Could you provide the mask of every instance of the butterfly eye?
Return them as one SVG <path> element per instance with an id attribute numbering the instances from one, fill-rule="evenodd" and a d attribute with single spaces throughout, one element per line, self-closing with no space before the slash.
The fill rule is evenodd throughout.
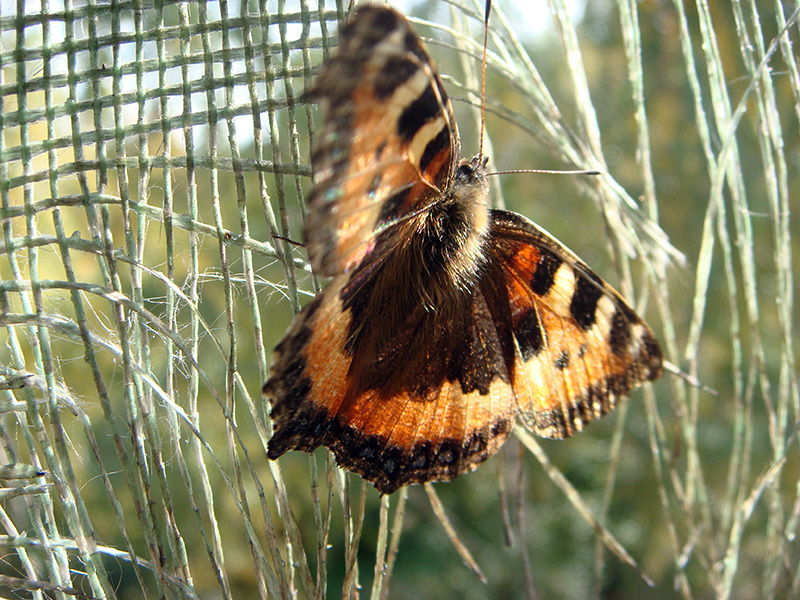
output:
<path id="1" fill-rule="evenodd" d="M 475 170 L 470 163 L 465 162 L 460 164 L 457 170 L 456 177 L 458 179 L 469 181 L 473 179 L 475 174 Z"/>

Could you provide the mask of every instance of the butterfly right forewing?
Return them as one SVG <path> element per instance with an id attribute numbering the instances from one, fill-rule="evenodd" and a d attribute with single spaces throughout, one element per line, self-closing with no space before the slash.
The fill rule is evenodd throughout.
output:
<path id="1" fill-rule="evenodd" d="M 662 371 L 662 353 L 651 330 L 616 292 L 572 253 L 532 222 L 515 213 L 493 210 L 492 215 L 492 232 L 488 247 L 491 252 L 491 264 L 501 266 L 497 271 L 508 295 L 511 333 L 517 350 L 513 372 L 512 384 L 522 420 L 533 432 L 543 437 L 564 438 L 582 430 L 588 423 L 613 409 L 618 399 L 643 382 L 656 379 Z"/>

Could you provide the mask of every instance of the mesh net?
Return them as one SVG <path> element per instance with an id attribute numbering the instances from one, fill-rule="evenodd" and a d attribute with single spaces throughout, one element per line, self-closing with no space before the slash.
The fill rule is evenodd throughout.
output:
<path id="1" fill-rule="evenodd" d="M 288 220 L 299 221 L 301 183 L 307 175 L 308 108 L 294 104 L 311 72 L 310 54 L 329 43 L 328 27 L 335 32 L 342 7 L 281 6 L 279 12 L 263 3 L 3 3 L 0 24 L 0 172 L 3 214 L 1 250 L 3 350 L 0 365 L 9 392 L 1 408 L 8 416 L 2 428 L 4 463 L 16 464 L 26 482 L 15 489 L 25 497 L 11 506 L 14 523 L 31 537 L 18 549 L 6 583 L 11 590 L 82 588 L 93 597 L 114 596 L 104 560 L 122 554 L 126 577 L 135 577 L 142 589 L 158 588 L 169 597 L 191 593 L 186 545 L 203 544 L 215 565 L 219 585 L 228 590 L 220 540 L 215 531 L 214 488 L 225 485 L 234 499 L 244 494 L 241 472 L 224 468 L 208 474 L 202 466 L 261 443 L 266 427 L 259 393 L 267 368 L 265 341 L 271 347 L 280 331 L 264 336 L 261 326 L 275 309 L 286 320 L 291 308 L 274 297 L 289 294 L 298 303 L 296 288 L 269 282 L 296 280 L 291 259 L 276 267 L 280 251 L 270 241 L 274 232 L 289 237 Z M 185 503 L 201 507 L 194 534 L 184 534 L 174 514 Z M 248 523 L 246 502 L 234 500 Z M 77 579 L 69 570 L 80 563 Z"/>

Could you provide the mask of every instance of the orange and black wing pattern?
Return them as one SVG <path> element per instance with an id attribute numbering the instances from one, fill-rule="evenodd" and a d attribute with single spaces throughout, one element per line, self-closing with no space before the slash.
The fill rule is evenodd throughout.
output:
<path id="1" fill-rule="evenodd" d="M 662 369 L 662 353 L 652 331 L 619 294 L 555 239 L 524 217 L 511 212 L 494 210 L 492 214 L 492 234 L 486 250 L 491 254 L 492 280 L 503 284 L 515 349 L 515 363 L 507 367 L 513 376 L 514 395 L 522 420 L 529 429 L 538 435 L 550 438 L 564 438 L 582 430 L 588 423 L 612 410 L 620 398 L 642 383 L 660 377 Z"/>
<path id="2" fill-rule="evenodd" d="M 360 269 L 350 278 L 335 278 L 301 314 L 275 352 L 273 374 L 264 391 L 272 399 L 275 433 L 268 447 L 273 459 L 292 449 L 310 451 L 323 444 L 334 452 L 338 464 L 363 476 L 386 494 L 404 485 L 449 479 L 474 468 L 498 450 L 512 429 L 517 413 L 532 432 L 549 438 L 566 438 L 609 411 L 633 388 L 660 375 L 662 356 L 651 330 L 612 288 L 564 247 L 525 218 L 506 211 L 490 211 L 490 232 L 485 244 L 487 258 L 471 288 L 452 293 L 448 304 L 429 311 L 411 289 L 394 287 L 400 266 Z"/>
<path id="3" fill-rule="evenodd" d="M 493 301 L 476 293 L 464 296 L 452 312 L 427 311 L 421 303 L 395 306 L 396 297 L 385 294 L 386 273 L 364 274 L 367 280 L 344 286 L 336 278 L 300 315 L 275 352 L 273 373 L 264 390 L 273 403 L 272 415 L 275 432 L 269 443 L 269 458 L 276 458 L 290 449 L 311 451 L 323 444 L 333 451 L 338 464 L 371 481 L 381 493 L 391 493 L 403 485 L 450 479 L 477 466 L 497 451 L 511 431 L 517 410 L 507 369 L 514 353 L 510 336 L 499 337 L 488 303 Z"/>
<path id="4" fill-rule="evenodd" d="M 431 202 L 433 196 L 448 187 L 460 152 L 459 139 L 450 101 L 425 49 L 403 16 L 388 7 L 367 5 L 356 8 L 341 31 L 337 52 L 324 66 L 307 96 L 318 101 L 325 124 L 312 155 L 314 186 L 305 225 L 305 240 L 312 266 L 318 275 L 331 276 L 353 269 L 375 248 L 379 234 L 399 219 L 422 209 Z"/>

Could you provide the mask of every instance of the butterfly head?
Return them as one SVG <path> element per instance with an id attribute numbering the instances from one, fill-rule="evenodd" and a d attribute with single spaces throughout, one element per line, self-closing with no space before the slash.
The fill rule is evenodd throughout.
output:
<path id="1" fill-rule="evenodd" d="M 480 182 L 486 189 L 486 169 L 488 162 L 488 157 L 479 154 L 469 159 L 461 159 L 456 170 L 456 184 L 464 184 Z"/>
<path id="2" fill-rule="evenodd" d="M 487 173 L 486 167 L 488 162 L 488 157 L 477 155 L 470 159 L 463 159 L 458 163 L 451 189 L 452 200 L 459 206 L 459 211 L 464 215 L 467 226 L 465 230 L 469 237 L 475 237 L 481 244 L 487 233 L 489 204 Z"/>

